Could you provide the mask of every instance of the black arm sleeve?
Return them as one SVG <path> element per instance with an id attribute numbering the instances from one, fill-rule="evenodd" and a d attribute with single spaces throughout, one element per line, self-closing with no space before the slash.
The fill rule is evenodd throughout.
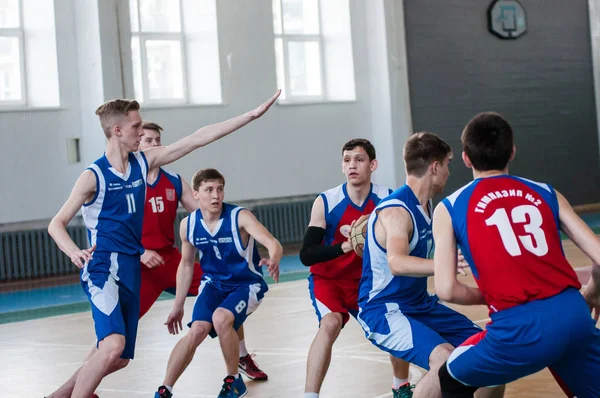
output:
<path id="1" fill-rule="evenodd" d="M 342 243 L 331 246 L 326 246 L 322 244 L 325 233 L 325 229 L 318 227 L 313 227 L 309 226 L 305 234 L 302 247 L 300 251 L 300 261 L 306 266 L 311 266 L 317 263 L 334 259 L 343 255 L 344 253 L 342 249 Z"/>

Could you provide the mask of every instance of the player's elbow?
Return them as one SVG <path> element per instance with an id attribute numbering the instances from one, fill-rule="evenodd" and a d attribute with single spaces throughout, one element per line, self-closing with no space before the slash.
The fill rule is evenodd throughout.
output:
<path id="1" fill-rule="evenodd" d="M 54 239 L 57 234 L 58 229 L 62 226 L 64 229 L 66 225 L 62 222 L 56 217 L 54 217 L 50 222 L 47 229 L 49 235 Z"/>
<path id="2" fill-rule="evenodd" d="M 302 264 L 308 267 L 312 266 L 315 262 L 314 260 L 314 256 L 311 255 L 310 251 L 310 247 L 304 247 L 300 250 L 299 254 L 300 260 Z"/>
<path id="3" fill-rule="evenodd" d="M 398 256 L 393 255 L 388 257 L 388 262 L 390 270 L 393 276 L 406 276 L 411 272 L 407 266 L 407 262 L 403 259 Z"/>
<path id="4" fill-rule="evenodd" d="M 435 291 L 438 297 L 443 301 L 449 302 L 453 302 L 454 296 L 454 291 L 453 284 L 445 281 L 440 281 L 438 277 L 435 281 Z"/>

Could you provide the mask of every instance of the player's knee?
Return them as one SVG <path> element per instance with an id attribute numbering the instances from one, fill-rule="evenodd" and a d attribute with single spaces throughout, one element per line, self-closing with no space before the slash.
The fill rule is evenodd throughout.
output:
<path id="1" fill-rule="evenodd" d="M 438 373 L 442 395 L 442 398 L 472 398 L 474 394 L 477 389 L 476 387 L 467 386 L 455 379 L 449 372 L 447 368 L 447 364 L 445 361 L 440 367 Z"/>
<path id="2" fill-rule="evenodd" d="M 111 334 L 103 339 L 100 344 L 98 351 L 103 355 L 107 357 L 109 361 L 113 363 L 119 359 L 123 352 L 125 347 L 125 336 L 118 334 Z"/>
<path id="3" fill-rule="evenodd" d="M 117 360 L 113 362 L 113 365 L 114 371 L 117 371 L 124 368 L 128 365 L 130 361 L 129 359 L 119 358 Z"/>
<path id="4" fill-rule="evenodd" d="M 434 349 L 430 355 L 429 359 L 429 363 L 430 369 L 437 369 L 445 363 L 450 355 L 454 349 L 450 344 L 441 344 L 434 348 Z"/>
<path id="5" fill-rule="evenodd" d="M 320 330 L 328 336 L 328 337 L 333 338 L 337 337 L 341 330 L 343 325 L 343 318 L 341 314 L 337 313 L 330 313 L 325 316 L 321 319 L 320 326 Z"/>
<path id="6" fill-rule="evenodd" d="M 211 324 L 207 322 L 201 322 L 197 321 L 192 324 L 190 331 L 188 335 L 192 345 L 195 347 L 199 346 L 206 337 L 210 332 L 212 328 Z"/>
<path id="7" fill-rule="evenodd" d="M 232 328 L 234 323 L 235 318 L 232 313 L 228 310 L 222 308 L 218 308 L 213 314 L 212 318 L 214 327 L 218 335 L 222 334 L 225 331 Z"/>

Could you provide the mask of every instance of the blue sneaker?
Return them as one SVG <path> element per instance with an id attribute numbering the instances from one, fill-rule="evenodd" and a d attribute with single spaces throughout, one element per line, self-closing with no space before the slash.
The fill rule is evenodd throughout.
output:
<path id="1" fill-rule="evenodd" d="M 237 379 L 233 376 L 228 376 L 224 379 L 224 383 L 220 392 L 217 398 L 239 398 L 244 397 L 247 393 L 247 389 L 241 375 Z"/>

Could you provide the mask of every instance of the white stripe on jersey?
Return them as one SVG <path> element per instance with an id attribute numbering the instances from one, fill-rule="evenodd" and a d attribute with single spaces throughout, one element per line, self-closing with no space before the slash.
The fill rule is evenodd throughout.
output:
<path id="1" fill-rule="evenodd" d="M 90 232 L 90 246 L 94 246 L 96 244 L 97 234 L 97 227 L 99 220 L 99 216 L 102 209 L 105 196 L 106 182 L 103 174 L 100 168 L 95 164 L 93 164 L 88 167 L 95 172 L 96 180 L 98 183 L 96 197 L 91 204 L 84 204 L 82 211 L 82 216 L 86 227 Z"/>
<path id="2" fill-rule="evenodd" d="M 542 183 L 527 179 L 527 178 L 516 176 L 512 176 L 520 180 L 526 181 L 532 184 L 533 184 L 537 185 L 546 190 L 549 192 L 551 192 L 551 190 L 548 184 L 544 183 Z"/>
<path id="3" fill-rule="evenodd" d="M 325 209 L 325 216 L 330 212 L 345 198 L 343 190 L 343 184 L 336 187 L 323 192 L 322 195 L 324 199 Z"/>
<path id="4" fill-rule="evenodd" d="M 140 152 L 135 152 L 134 155 L 140 166 L 142 175 L 143 177 L 144 183 L 147 183 L 147 173 L 148 175 L 147 164 L 145 159 L 145 155 L 144 155 Z M 128 170 L 128 174 L 129 176 L 129 172 Z M 125 179 L 128 179 L 128 175 L 127 178 Z M 128 168 L 131 169 L 131 168 L 132 167 Z"/>
<path id="5" fill-rule="evenodd" d="M 450 195 L 447 198 L 451 205 L 454 206 L 454 204 L 460 194 L 467 188 L 476 181 L 472 181 L 460 188 Z"/>
<path id="6" fill-rule="evenodd" d="M 231 229 L 234 243 L 239 255 L 246 260 L 249 269 L 254 273 L 263 277 L 257 269 L 258 265 L 253 263 L 253 254 L 255 242 L 253 237 L 249 236 L 248 244 L 245 250 L 243 249 L 243 245 L 240 239 L 240 235 L 237 221 L 240 211 L 245 209 L 241 207 L 237 207 L 232 210 L 230 214 L 231 224 Z"/>
<path id="7" fill-rule="evenodd" d="M 196 213 L 198 210 L 193 211 L 188 217 L 188 227 L 187 236 L 188 242 L 195 246 L 194 237 L 194 233 L 196 221 Z"/>
<path id="8" fill-rule="evenodd" d="M 419 231 L 415 230 L 417 224 L 414 215 L 405 203 L 397 199 L 392 199 L 380 203 L 369 217 L 367 238 L 369 247 L 370 265 L 372 273 L 372 285 L 368 301 L 369 301 L 387 287 L 394 277 L 390 270 L 387 258 L 387 250 L 384 249 L 377 243 L 375 234 L 374 225 L 377 218 L 378 211 L 382 210 L 388 207 L 401 207 L 407 210 L 411 217 L 413 224 L 413 235 L 409 247 L 409 254 L 416 246 L 419 239 Z"/>

